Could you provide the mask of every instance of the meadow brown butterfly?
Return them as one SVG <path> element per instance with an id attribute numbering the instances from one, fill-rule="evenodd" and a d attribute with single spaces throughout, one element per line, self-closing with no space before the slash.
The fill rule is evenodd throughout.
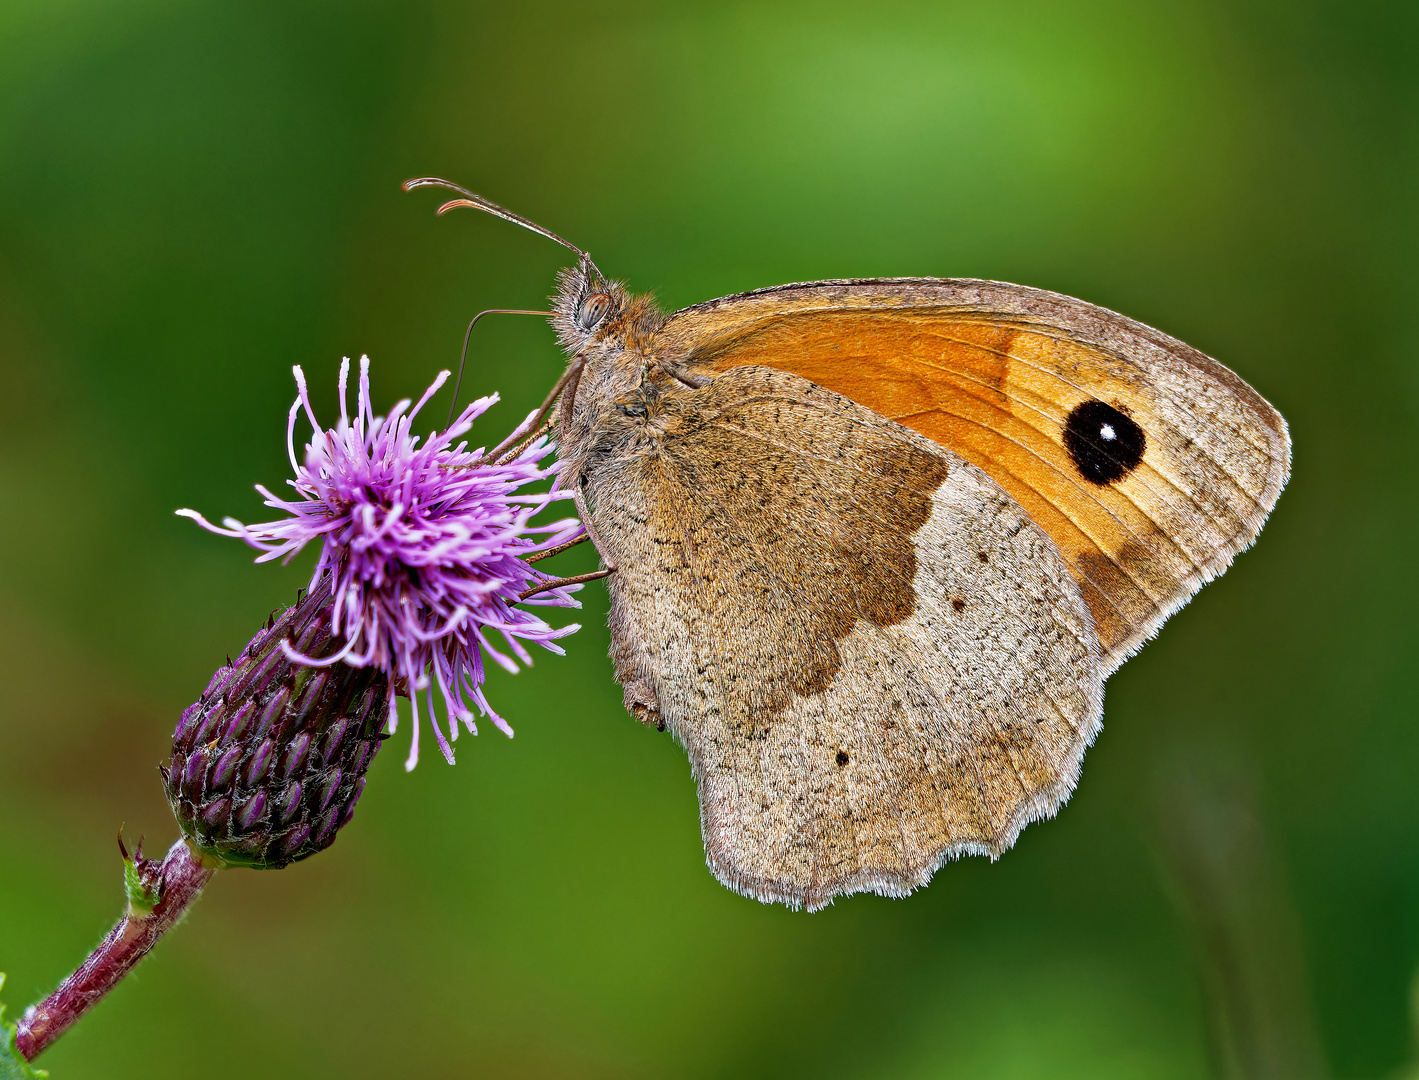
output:
<path id="1" fill-rule="evenodd" d="M 547 410 L 554 415 L 562 472 L 609 573 L 611 654 L 630 714 L 684 744 L 698 789 L 708 866 L 722 883 L 747 896 L 813 910 L 854 891 L 900 896 L 925 883 L 943 862 L 964 854 L 1000 855 L 1028 822 L 1053 815 L 1075 786 L 1084 752 L 1100 730 L 1103 680 L 1256 537 L 1289 475 L 1288 427 L 1274 408 L 1229 369 L 1175 339 L 1110 311 L 1056 293 L 999 282 L 963 279 L 850 279 L 786 285 L 713 300 L 668 315 L 601 275 L 586 254 L 543 228 L 447 182 L 427 179 L 464 195 L 443 207 L 474 206 L 540 232 L 579 254 L 578 268 L 561 273 L 551 321 L 572 360 Z"/>

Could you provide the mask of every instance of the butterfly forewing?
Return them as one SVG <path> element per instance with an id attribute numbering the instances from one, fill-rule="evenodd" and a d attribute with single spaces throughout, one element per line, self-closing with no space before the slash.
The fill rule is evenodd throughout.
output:
<path id="1" fill-rule="evenodd" d="M 1290 444 L 1281 416 L 1235 374 L 1182 343 L 1104 309 L 1042 290 L 971 280 L 879 280 L 786 286 L 699 305 L 672 316 L 656 337 L 657 353 L 693 372 L 719 373 L 743 366 L 767 366 L 802 376 L 934 440 L 989 473 L 1054 540 L 1088 605 L 1111 671 L 1255 537 L 1286 479 Z"/>

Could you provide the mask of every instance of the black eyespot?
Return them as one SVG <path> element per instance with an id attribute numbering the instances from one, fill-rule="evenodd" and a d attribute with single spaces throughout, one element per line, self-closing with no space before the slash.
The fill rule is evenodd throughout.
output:
<path id="1" fill-rule="evenodd" d="M 849 756 L 844 750 L 839 750 L 836 755 L 835 759 L 838 766 L 846 766 L 849 762 Z"/>
<path id="2" fill-rule="evenodd" d="M 610 312 L 613 304 L 611 297 L 604 293 L 595 293 L 582 300 L 577 309 L 575 320 L 579 328 L 585 331 L 593 330 Z"/>
<path id="3" fill-rule="evenodd" d="M 1091 400 L 1082 403 L 1072 410 L 1066 421 L 1063 437 L 1065 446 L 1081 476 L 1093 484 L 1102 485 L 1119 480 L 1138 466 L 1144 456 L 1146 441 L 1143 429 L 1127 415 L 1103 401 Z"/>

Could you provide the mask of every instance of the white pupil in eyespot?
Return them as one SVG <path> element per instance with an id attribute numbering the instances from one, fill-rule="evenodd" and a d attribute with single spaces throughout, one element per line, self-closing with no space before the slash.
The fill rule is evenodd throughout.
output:
<path id="1" fill-rule="evenodd" d="M 1107 441 L 1111 441 L 1116 439 L 1116 432 L 1112 425 L 1106 423 L 1101 425 L 1100 432 L 1101 438 Z"/>

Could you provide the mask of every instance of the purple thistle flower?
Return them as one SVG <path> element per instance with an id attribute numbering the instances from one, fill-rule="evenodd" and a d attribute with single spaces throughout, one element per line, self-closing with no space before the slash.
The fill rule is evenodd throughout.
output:
<path id="1" fill-rule="evenodd" d="M 266 505 L 290 516 L 250 526 L 228 517 L 219 528 L 191 509 L 176 511 L 215 533 L 241 539 L 263 552 L 256 561 L 289 560 L 314 538 L 324 545 L 309 589 L 328 585 L 334 598 L 330 630 L 344 645 L 335 655 L 319 658 L 301 655 L 282 642 L 287 659 L 310 665 L 378 666 L 408 695 L 414 716 L 408 770 L 417 763 L 419 742 L 418 693 L 425 691 L 429 718 L 442 753 L 451 764 L 459 719 L 476 735 L 472 705 L 511 737 L 512 729 L 489 705 L 483 691 L 483 652 L 512 673 L 532 661 L 523 641 L 563 654 L 555 640 L 580 628 L 575 624 L 556 629 L 515 603 L 579 608 L 570 593 L 580 586 L 556 588 L 521 601 L 518 594 L 553 579 L 531 567 L 523 557 L 564 544 L 582 533 L 575 517 L 535 526 L 530 520 L 553 502 L 572 497 L 554 480 L 548 491 L 519 493 L 520 488 L 556 475 L 556 466 L 540 464 L 556 447 L 544 437 L 533 438 L 497 457 L 456 442 L 498 398 L 496 394 L 471 402 L 444 433 L 433 432 L 423 443 L 411 431 L 413 420 L 450 374 L 442 371 L 411 410 L 408 398 L 382 418 L 372 414 L 367 357 L 361 357 L 357 414 L 351 419 L 345 403 L 350 360 L 342 361 L 339 379 L 341 415 L 336 427 L 324 430 L 314 416 L 301 367 L 293 368 L 299 392 L 288 417 L 287 447 L 295 477 L 288 482 L 298 497 L 286 501 L 257 484 Z M 302 465 L 295 456 L 295 425 L 302 408 L 314 430 Z M 442 731 L 434 705 L 436 688 L 448 713 L 449 738 Z M 500 635 L 510 655 L 493 646 L 489 635 Z M 389 731 L 398 720 L 391 694 Z M 526 437 L 526 421 L 513 437 Z"/>

